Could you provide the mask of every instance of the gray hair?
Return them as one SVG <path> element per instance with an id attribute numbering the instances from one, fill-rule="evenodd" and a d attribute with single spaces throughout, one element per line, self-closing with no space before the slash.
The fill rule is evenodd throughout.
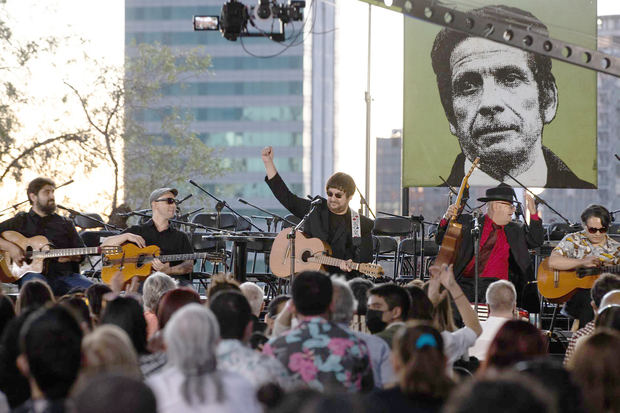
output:
<path id="1" fill-rule="evenodd" d="M 499 280 L 490 284 L 486 292 L 486 301 L 491 311 L 510 311 L 516 306 L 516 291 L 514 285 L 509 281 L 503 280 Z"/>
<path id="2" fill-rule="evenodd" d="M 333 302 L 331 318 L 333 322 L 349 324 L 353 317 L 354 311 L 357 306 L 356 300 L 350 287 L 346 281 L 341 277 L 333 277 L 331 278 L 333 290 Z"/>
<path id="3" fill-rule="evenodd" d="M 177 283 L 173 278 L 162 272 L 155 272 L 146 279 L 143 286 L 143 295 L 144 305 L 147 310 L 154 311 L 162 295 L 168 291 L 177 288 Z"/>
<path id="4" fill-rule="evenodd" d="M 222 382 L 216 370 L 216 352 L 220 334 L 218 322 L 214 314 L 206 307 L 196 303 L 186 305 L 173 314 L 166 326 L 164 332 L 164 340 L 167 347 L 168 363 L 178 368 L 184 376 L 181 392 L 184 399 L 190 406 L 196 398 L 201 404 L 208 400 L 216 400 L 221 403 L 224 399 L 224 394 Z M 207 395 L 215 393 L 215 398 Z"/>
<path id="5" fill-rule="evenodd" d="M 240 285 L 241 291 L 248 301 L 250 305 L 252 313 L 253 314 L 258 317 L 260 314 L 263 303 L 264 297 L 264 291 L 256 284 L 252 282 L 246 282 Z"/>

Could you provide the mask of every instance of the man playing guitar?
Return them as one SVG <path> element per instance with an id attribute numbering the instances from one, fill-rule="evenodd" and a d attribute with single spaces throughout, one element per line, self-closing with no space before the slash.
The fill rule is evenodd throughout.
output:
<path id="1" fill-rule="evenodd" d="M 84 246 L 72 222 L 65 218 L 55 213 L 56 207 L 54 194 L 56 185 L 50 178 L 38 177 L 29 183 L 27 189 L 28 200 L 32 206 L 29 212 L 21 212 L 12 218 L 0 223 L 0 233 L 7 231 L 14 231 L 26 237 L 43 236 L 49 240 L 51 248 L 76 248 Z M 86 288 L 93 283 L 79 273 L 79 263 L 82 259 L 81 255 L 47 260 L 47 268 L 43 273 L 28 272 L 17 281 L 20 287 L 26 282 L 33 279 L 39 279 L 49 284 L 54 294 L 58 296 L 66 293 L 76 287 Z M 21 265 L 26 258 L 25 253 L 19 246 L 5 239 L 0 236 L 0 249 L 7 251 L 13 261 Z"/>
<path id="2" fill-rule="evenodd" d="M 611 216 L 608 210 L 600 205 L 590 205 L 580 214 L 584 230 L 566 235 L 553 250 L 548 262 L 550 268 L 556 270 L 572 270 L 582 267 L 594 267 L 604 265 L 615 265 L 620 264 L 620 242 L 616 241 L 607 235 L 608 228 L 611 222 Z M 564 311 L 572 317 L 579 320 L 579 325 L 583 326 L 593 319 L 594 314 L 590 305 L 590 291 L 585 289 L 579 289 L 576 293 L 566 304 Z"/>
<path id="3" fill-rule="evenodd" d="M 347 174 L 339 172 L 331 176 L 326 183 L 326 189 L 327 199 L 321 198 L 318 206 L 305 223 L 304 232 L 311 237 L 320 239 L 330 245 L 332 249 L 332 256 L 346 261 L 340 264 L 340 268 L 332 267 L 327 267 L 329 272 L 345 272 L 350 273 L 353 261 L 367 263 L 372 261 L 372 237 L 371 233 L 374 221 L 351 210 L 348 205 L 354 194 L 356 186 L 352 178 Z M 267 175 L 265 180 L 278 201 L 292 214 L 301 219 L 307 214 L 311 207 L 311 200 L 294 195 L 288 188 L 278 173 L 274 163 L 273 147 L 265 147 L 261 154 L 265 167 Z M 355 229 L 354 220 L 359 223 L 359 230 Z M 354 274 L 349 274 L 349 279 Z"/>

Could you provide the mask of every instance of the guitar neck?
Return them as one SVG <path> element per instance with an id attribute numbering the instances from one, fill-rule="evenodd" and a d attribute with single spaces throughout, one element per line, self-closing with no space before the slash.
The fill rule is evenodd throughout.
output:
<path id="1" fill-rule="evenodd" d="M 318 255 L 307 259 L 310 262 L 316 262 L 325 265 L 337 267 L 342 263 L 346 261 L 344 260 L 325 255 Z M 353 269 L 358 271 L 359 267 L 359 263 L 353 263 Z"/>
<path id="2" fill-rule="evenodd" d="M 84 248 L 78 248 L 56 249 L 51 250 L 47 251 L 34 251 L 30 254 L 32 258 L 42 258 L 40 259 L 63 257 L 75 256 L 86 255 L 93 255 L 100 254 L 100 247 L 86 247 Z"/>
<path id="3" fill-rule="evenodd" d="M 158 256 L 152 258 L 158 258 L 162 262 L 178 261 L 182 261 L 200 259 L 208 258 L 213 256 L 215 254 L 209 253 L 191 253 L 189 254 L 178 254 Z"/>
<path id="4" fill-rule="evenodd" d="M 609 272 L 607 273 L 619 274 L 620 272 L 620 264 L 616 265 L 604 266 L 600 267 L 600 272 L 602 273 Z"/>

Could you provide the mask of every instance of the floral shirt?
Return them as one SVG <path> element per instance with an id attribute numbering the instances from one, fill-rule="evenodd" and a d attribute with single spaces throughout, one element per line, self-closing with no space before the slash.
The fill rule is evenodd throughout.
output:
<path id="1" fill-rule="evenodd" d="M 302 381 L 312 388 L 322 391 L 343 391 L 355 392 L 372 389 L 372 373 L 369 354 L 366 344 L 347 329 L 320 317 L 309 317 L 300 323 L 296 328 L 292 329 L 280 336 L 272 339 L 264 346 L 263 353 L 276 357 L 289 371 L 292 376 Z"/>
<path id="2" fill-rule="evenodd" d="M 287 370 L 278 360 L 260 353 L 244 345 L 241 341 L 232 339 L 224 339 L 220 341 L 217 350 L 217 361 L 218 369 L 222 370 L 235 372 L 243 376 L 247 379 L 257 388 L 264 384 L 271 383 L 276 383 L 286 390 L 293 388 L 295 383 L 291 378 Z"/>
<path id="3" fill-rule="evenodd" d="M 599 246 L 594 246 L 588 239 L 584 231 L 574 233 L 567 234 L 554 249 L 553 252 L 569 258 L 581 259 L 587 256 L 596 256 L 604 263 L 610 265 L 620 264 L 620 242 L 616 241 L 607 235 L 606 240 L 604 244 Z"/>

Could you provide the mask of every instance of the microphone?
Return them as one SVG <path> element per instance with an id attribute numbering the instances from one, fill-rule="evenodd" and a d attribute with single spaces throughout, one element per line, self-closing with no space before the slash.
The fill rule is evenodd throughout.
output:
<path id="1" fill-rule="evenodd" d="M 70 214 L 77 215 L 80 213 L 74 210 L 63 206 L 59 204 L 55 205 L 60 209 L 64 210 L 70 213 Z"/>
<path id="2" fill-rule="evenodd" d="M 238 202 L 242 203 L 247 205 L 248 203 L 248 202 L 241 198 L 238 198 Z"/>
<path id="3" fill-rule="evenodd" d="M 190 194 L 185 197 L 177 202 L 177 206 L 178 205 L 185 201 L 193 196 L 194 195 L 190 193 Z"/>
<path id="4" fill-rule="evenodd" d="M 522 206 L 520 202 L 518 202 L 516 206 L 515 213 L 517 219 L 520 215 L 525 222 L 525 217 L 523 211 Z"/>
<path id="5" fill-rule="evenodd" d="M 322 199 L 318 197 L 314 199 L 311 203 L 312 206 L 318 205 L 322 203 Z"/>

